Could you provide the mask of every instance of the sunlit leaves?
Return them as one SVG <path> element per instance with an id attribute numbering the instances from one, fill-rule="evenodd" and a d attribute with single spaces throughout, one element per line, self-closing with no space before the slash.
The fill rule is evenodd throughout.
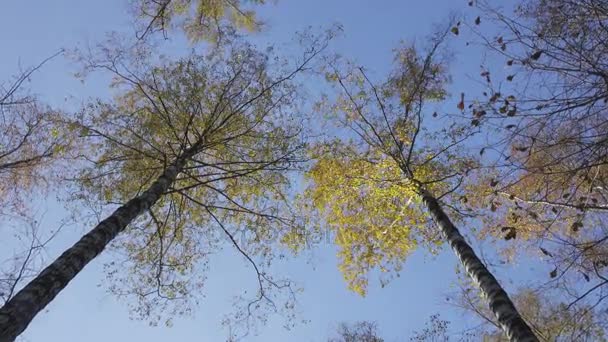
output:
<path id="1" fill-rule="evenodd" d="M 404 260 L 416 247 L 415 230 L 427 222 L 417 204 L 416 194 L 411 184 L 402 176 L 402 172 L 393 161 L 379 154 L 371 154 L 363 157 L 347 146 L 336 145 L 332 147 L 321 147 L 323 151 L 315 165 L 308 174 L 312 184 L 307 191 L 307 195 L 318 212 L 323 216 L 328 227 L 335 236 L 335 241 L 339 248 L 340 268 L 351 290 L 364 295 L 368 284 L 367 274 L 370 270 L 377 269 L 386 272 L 399 270 Z"/>
<path id="2" fill-rule="evenodd" d="M 450 80 L 445 65 L 420 55 L 419 51 L 413 46 L 403 46 L 395 51 L 395 58 L 396 66 L 389 82 L 392 89 L 398 93 L 404 106 L 411 107 L 415 101 L 419 101 L 421 98 L 428 102 L 444 100 L 447 94 L 445 87 Z"/>
<path id="3" fill-rule="evenodd" d="M 218 42 L 227 35 L 231 35 L 236 30 L 255 31 L 259 29 L 261 24 L 254 11 L 248 7 L 265 4 L 265 0 L 239 0 L 235 1 L 229 0 L 133 0 L 137 15 L 142 19 L 142 29 L 139 36 L 144 37 L 154 31 L 165 31 L 176 26 L 184 30 L 189 39 L 193 42 L 205 40 Z"/>
<path id="4" fill-rule="evenodd" d="M 467 129 L 457 125 L 431 132 L 422 126 L 426 104 L 445 99 L 446 93 L 445 86 L 450 80 L 444 64 L 438 61 L 438 43 L 425 57 L 413 46 L 405 46 L 395 51 L 395 67 L 384 82 L 375 84 L 365 69 L 351 64 L 333 66 L 326 78 L 339 89 L 340 94 L 331 105 L 318 107 L 329 112 L 339 128 L 351 128 L 349 139 L 331 139 L 313 146 L 311 152 L 314 162 L 307 175 L 308 185 L 304 198 L 306 209 L 312 213 L 309 217 L 318 218 L 321 223 L 307 230 L 327 229 L 337 245 L 341 271 L 351 290 L 361 294 L 366 294 L 369 274 L 379 270 L 382 286 L 399 273 L 407 256 L 421 244 L 434 252 L 441 241 L 439 234 L 434 232 L 428 214 L 421 208 L 419 195 L 422 188 L 448 196 L 457 176 L 473 161 L 465 156 L 458 156 L 442 143 L 453 141 L 452 148 L 458 145 L 457 140 L 467 135 Z M 293 232 L 286 241 L 294 250 L 307 240 L 306 233 Z M 441 41 L 442 35 L 433 41 Z"/>

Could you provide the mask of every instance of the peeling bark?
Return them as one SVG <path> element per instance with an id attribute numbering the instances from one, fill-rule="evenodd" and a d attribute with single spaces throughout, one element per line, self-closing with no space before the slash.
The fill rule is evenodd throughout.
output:
<path id="1" fill-rule="evenodd" d="M 502 329 L 510 341 L 525 342 L 539 341 L 531 329 L 523 319 L 506 293 L 497 280 L 476 255 L 474 251 L 448 217 L 443 210 L 435 197 L 426 190 L 421 191 L 422 200 L 436 224 L 463 265 L 467 273 L 474 281 L 488 301 L 491 310 L 497 319 Z"/>
<path id="2" fill-rule="evenodd" d="M 163 174 L 142 194 L 130 200 L 115 211 L 68 249 L 22 289 L 0 309 L 0 342 L 12 342 L 25 330 L 34 317 L 48 305 L 88 263 L 98 256 L 113 239 L 126 228 L 126 226 L 142 213 L 152 207 L 170 187 L 188 159 L 198 152 L 200 142 L 187 150 L 169 166 L 165 170 Z"/>

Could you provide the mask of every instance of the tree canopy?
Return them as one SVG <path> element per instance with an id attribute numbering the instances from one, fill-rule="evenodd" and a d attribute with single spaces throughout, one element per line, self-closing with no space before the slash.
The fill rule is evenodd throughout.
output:
<path id="1" fill-rule="evenodd" d="M 192 42 L 198 42 L 206 40 L 214 42 L 218 42 L 231 35 L 237 30 L 256 31 L 260 29 L 262 25 L 255 13 L 250 7 L 264 4 L 266 0 L 131 0 L 135 14 L 141 20 L 141 27 L 138 37 L 143 38 L 155 32 L 161 32 L 164 36 L 169 29 L 178 28 L 182 30 Z"/>
<path id="2" fill-rule="evenodd" d="M 210 264 L 214 256 L 231 251 L 250 269 L 255 291 L 243 283 L 238 303 L 225 306 L 234 316 L 221 322 L 232 340 L 247 339 L 255 323 L 266 323 L 271 312 L 287 318 L 282 328 L 292 329 L 301 303 L 297 278 L 305 268 L 303 254 L 311 252 L 313 264 L 331 254 L 347 289 L 373 303 L 376 287 L 417 284 L 411 292 L 395 287 L 386 290 L 408 303 L 431 285 L 460 286 L 462 291 L 447 301 L 466 314 L 457 324 L 434 314 L 424 326 L 416 319 L 406 319 L 413 341 L 483 340 L 488 341 L 606 341 L 605 309 L 608 286 L 608 231 L 603 223 L 608 213 L 608 121 L 606 106 L 608 99 L 608 4 L 598 0 L 531 0 L 508 5 L 482 0 L 464 1 L 462 14 L 447 16 L 437 25 L 401 36 L 388 58 L 370 47 L 397 41 L 395 32 L 381 32 L 378 25 L 363 22 L 372 14 L 359 4 L 331 5 L 273 4 L 264 0 L 124 0 L 134 25 L 86 48 L 81 45 L 66 55 L 64 50 L 0 82 L 0 233 L 3 241 L 0 268 L 0 342 L 15 340 L 50 303 L 63 300 L 59 293 L 70 293 L 69 284 L 104 253 L 104 288 L 130 307 L 132 317 L 171 326 L 175 318 L 193 313 L 205 299 L 209 279 L 224 281 Z M 85 99 L 60 82 L 52 83 L 62 100 L 44 98 L 29 83 L 53 60 L 68 57 L 68 62 L 54 69 L 77 67 L 76 77 L 84 82 L 108 83 L 110 89 L 93 86 L 94 96 Z M 387 316 L 413 312 L 407 307 L 394 312 L 352 312 L 332 319 L 339 325 L 330 341 L 386 341 L 377 328 Z M 275 8 L 299 16 L 293 22 L 313 24 L 332 16 L 346 22 L 318 35 L 316 26 L 295 34 L 296 45 L 279 43 L 283 27 L 273 28 Z M 333 295 L 333 288 L 321 286 L 331 276 L 321 272 L 303 280 Z M 370 35 L 348 39 L 351 16 Z M 49 202 L 52 209 L 50 220 L 35 209 Z M 69 220 L 75 227 L 53 245 Z M 344 29 L 346 43 L 329 44 Z M 314 246 L 318 236 L 328 237 L 329 246 Z M 421 274 L 411 272 L 410 261 L 423 268 Z M 456 267 L 456 272 L 435 272 L 445 266 Z M 368 51 L 360 56 L 351 44 Z"/>

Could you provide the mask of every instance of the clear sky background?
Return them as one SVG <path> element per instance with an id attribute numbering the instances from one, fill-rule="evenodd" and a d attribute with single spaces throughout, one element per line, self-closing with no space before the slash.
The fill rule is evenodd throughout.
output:
<path id="1" fill-rule="evenodd" d="M 454 289 L 456 260 L 450 249 L 434 257 L 422 251 L 415 253 L 406 263 L 400 277 L 383 289 L 372 279 L 368 297 L 362 298 L 349 291 L 336 267 L 335 251 L 329 243 L 322 243 L 304 258 L 290 259 L 273 267 L 275 274 L 289 276 L 305 289 L 298 297 L 298 318 L 310 321 L 287 331 L 282 328 L 283 320 L 279 317 L 272 317 L 268 324 L 259 328 L 258 335 L 247 337 L 246 341 L 325 341 L 334 331 L 340 321 L 376 320 L 386 341 L 406 339 L 415 330 L 421 329 L 430 315 L 441 312 L 444 319 L 451 320 L 454 333 L 465 328 L 473 322 L 463 318 L 461 313 L 445 305 L 445 295 Z M 232 248 L 227 247 L 211 258 L 204 298 L 192 317 L 176 318 L 172 327 L 151 327 L 145 322 L 130 319 L 127 305 L 108 294 L 101 284 L 104 279 L 103 264 L 112 258 L 112 253 L 106 253 L 91 263 L 33 322 L 23 336 L 23 341 L 147 341 L 223 341 L 228 335 L 220 320 L 232 309 L 232 298 L 255 285 L 254 274 Z M 281 0 L 262 8 L 261 15 L 268 24 L 267 29 L 253 39 L 259 42 L 275 42 L 288 45 L 295 32 L 307 27 L 326 28 L 337 22 L 343 25 L 345 34 L 331 45 L 333 49 L 378 73 L 385 72 L 391 65 L 391 51 L 402 40 L 423 39 L 435 24 L 445 22 L 452 13 L 460 14 L 468 10 L 467 0 Z M 62 48 L 71 48 L 97 42 L 110 30 L 132 32 L 126 0 L 4 0 L 0 9 L 0 30 L 2 37 L 0 60 L 0 79 L 4 80 L 18 72 L 20 64 L 23 68 L 36 64 Z M 57 57 L 32 77 L 31 89 L 44 100 L 55 106 L 69 105 L 74 108 L 91 96 L 105 97 L 110 93 L 102 80 L 81 83 L 70 75 L 77 69 L 67 60 Z M 455 39 L 452 43 L 455 53 L 452 69 L 454 76 L 453 95 L 472 86 L 473 82 L 466 75 L 477 75 L 482 57 L 464 49 L 464 41 Z M 48 255 L 50 261 L 92 227 L 68 226 L 49 248 Z M 65 212 L 52 198 L 37 202 L 40 213 L 45 211 L 44 228 L 53 228 Z M 500 279 L 522 280 L 538 271 L 530 265 L 521 265 L 506 278 L 506 269 L 496 269 Z M 178 38 L 167 46 L 184 49 L 185 43 Z M 0 243 L 1 255 L 10 254 L 11 247 Z M 505 281 L 507 289 L 514 289 L 518 286 Z M 0 239 L 8 230 L 0 227 Z"/>

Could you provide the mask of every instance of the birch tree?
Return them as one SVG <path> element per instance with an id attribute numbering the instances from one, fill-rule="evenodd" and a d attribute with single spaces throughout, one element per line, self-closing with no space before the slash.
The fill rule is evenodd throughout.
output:
<path id="1" fill-rule="evenodd" d="M 32 67 L 26 69 L 0 83 L 0 229 L 3 233 L 2 258 L 0 273 L 0 300 L 4 305 L 23 284 L 36 275 L 43 261 L 44 248 L 57 234 L 60 229 L 41 229 L 40 215 L 35 212 L 35 206 L 30 204 L 37 196 L 44 196 L 51 187 L 56 185 L 58 179 L 54 174 L 60 161 L 69 147 L 69 141 L 59 122 L 63 115 L 60 111 L 54 110 L 46 105 L 30 92 L 27 84 L 45 64 L 60 55 L 60 51 Z"/>
<path id="2" fill-rule="evenodd" d="M 87 143 L 79 155 L 88 165 L 79 176 L 81 186 L 74 195 L 114 204 L 114 210 L 19 291 L 0 310 L 0 341 L 11 341 L 24 330 L 34 317 L 91 261 L 120 235 L 124 236 L 124 249 L 132 258 L 130 277 L 136 287 L 134 291 L 144 303 L 152 293 L 164 300 L 185 295 L 194 284 L 188 282 L 195 264 L 206 255 L 207 233 L 214 229 L 221 232 L 251 263 L 259 283 L 258 297 L 247 308 L 248 312 L 268 298 L 267 287 L 286 288 L 289 284 L 275 281 L 260 269 L 233 235 L 239 228 L 251 231 L 255 241 L 260 241 L 277 226 L 291 223 L 286 202 L 289 181 L 285 172 L 295 167 L 302 157 L 303 142 L 300 138 L 301 122 L 293 113 L 296 89 L 292 81 L 319 52 L 327 41 L 315 41 L 295 66 L 273 69 L 273 59 L 245 44 L 215 51 L 206 56 L 191 56 L 174 62 L 166 61 L 154 66 L 144 50 L 102 49 L 100 58 L 88 59 L 89 68 L 108 71 L 115 76 L 116 95 L 112 101 L 98 101 L 87 106 L 78 120 L 66 123 Z M 257 253 L 269 253 L 261 243 Z M 143 305 L 144 314 L 150 306 Z"/>
<path id="3" fill-rule="evenodd" d="M 376 86 L 363 68 L 335 66 L 328 71 L 327 78 L 335 83 L 343 94 L 335 103 L 332 109 L 337 121 L 350 132 L 349 138 L 322 144 L 312 152 L 316 160 L 309 173 L 307 194 L 312 212 L 320 215 L 330 229 L 337 232 L 336 242 L 340 248 L 341 269 L 351 289 L 364 294 L 367 283 L 366 273 L 374 268 L 386 272 L 399 270 L 405 258 L 420 242 L 435 244 L 443 241 L 448 243 L 467 272 L 487 300 L 490 308 L 506 334 L 512 341 L 533 341 L 537 340 L 497 280 L 478 257 L 447 214 L 446 209 L 462 217 L 455 200 L 460 198 L 457 189 L 469 169 L 475 165 L 475 161 L 457 148 L 475 131 L 456 125 L 448 126 L 443 129 L 434 129 L 424 124 L 438 115 L 428 113 L 428 103 L 446 98 L 445 84 L 449 80 L 445 64 L 440 62 L 440 44 L 450 32 L 446 31 L 434 37 L 426 56 L 421 56 L 415 47 L 409 46 L 396 50 L 396 70 L 380 86 Z M 289 243 L 307 238 L 295 232 Z"/>
<path id="4" fill-rule="evenodd" d="M 485 2 L 475 2 L 481 19 L 471 26 L 487 52 L 500 63 L 501 68 L 485 66 L 481 74 L 488 88 L 465 113 L 490 137 L 482 152 L 485 165 L 494 170 L 480 180 L 472 192 L 469 203 L 478 211 L 483 211 L 487 222 L 483 235 L 511 241 L 504 250 L 507 257 L 525 251 L 546 261 L 550 266 L 546 276 L 549 287 L 562 287 L 572 306 L 582 303 L 598 306 L 605 296 L 606 284 L 606 244 L 608 232 L 603 224 L 607 215 L 606 172 L 607 153 L 606 77 L 608 69 L 604 61 L 607 51 L 606 15 L 608 8 L 604 2 L 590 0 L 570 1 L 553 0 L 520 2 L 512 13 Z M 493 34 L 487 34 L 488 27 L 492 27 Z"/>
<path id="5" fill-rule="evenodd" d="M 541 341 L 606 341 L 605 311 L 597 310 L 590 305 L 569 309 L 568 304 L 551 296 L 548 292 L 540 292 L 530 288 L 523 288 L 513 295 L 513 299 L 520 311 Z M 458 294 L 449 302 L 469 313 L 476 315 L 480 319 L 480 324 L 473 331 L 485 341 L 508 341 L 501 330 L 499 325 L 471 288 L 467 286 L 463 286 Z"/>

